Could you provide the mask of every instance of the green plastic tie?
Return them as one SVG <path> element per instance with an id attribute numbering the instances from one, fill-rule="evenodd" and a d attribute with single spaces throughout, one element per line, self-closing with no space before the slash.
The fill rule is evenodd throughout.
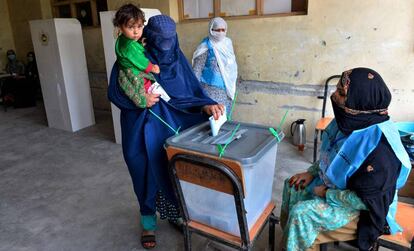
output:
<path id="1" fill-rule="evenodd" d="M 277 132 L 274 128 L 270 127 L 269 130 L 273 135 L 273 137 L 274 135 L 277 139 L 279 143 L 281 141 Z"/>
<path id="2" fill-rule="evenodd" d="M 175 135 L 178 135 L 179 134 L 179 130 L 181 127 L 181 126 L 176 130 L 165 121 L 163 119 L 150 109 L 148 109 L 150 112 L 152 114 L 157 118 L 165 125 L 175 133 Z"/>
<path id="3" fill-rule="evenodd" d="M 236 98 L 237 100 L 238 91 L 236 91 L 235 93 L 234 100 L 233 98 L 231 109 L 229 114 L 227 118 L 228 121 L 232 121 L 232 114 L 235 106 Z"/>
<path id="4" fill-rule="evenodd" d="M 217 148 L 219 153 L 220 158 L 221 156 L 223 151 L 224 151 L 222 146 L 220 145 L 222 144 L 217 144 Z"/>
<path id="5" fill-rule="evenodd" d="M 273 135 L 277 138 L 278 142 L 282 141 L 281 140 L 279 136 L 279 132 L 281 132 L 281 128 L 284 123 L 289 110 L 286 110 L 286 111 L 283 117 L 282 118 L 282 119 L 278 126 L 278 128 L 276 131 L 274 128 L 270 127 L 269 130 L 272 134 Z"/>
<path id="6" fill-rule="evenodd" d="M 285 121 L 287 115 L 289 111 L 290 110 L 286 110 L 286 111 L 280 123 L 279 122 L 278 130 L 276 131 L 280 132 L 281 130 L 281 128 Z"/>
<path id="7" fill-rule="evenodd" d="M 219 153 L 219 158 L 221 158 L 224 154 L 225 150 L 232 140 L 235 134 L 239 128 L 240 126 L 240 122 L 235 128 L 232 133 L 230 137 L 228 138 L 227 142 L 224 146 L 224 147 L 219 144 L 217 146 Z"/>

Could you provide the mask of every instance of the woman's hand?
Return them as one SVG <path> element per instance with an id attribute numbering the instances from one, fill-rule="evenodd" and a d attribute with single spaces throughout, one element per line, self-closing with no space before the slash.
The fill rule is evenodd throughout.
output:
<path id="1" fill-rule="evenodd" d="M 326 185 L 320 185 L 322 186 L 318 186 L 314 187 L 314 194 L 320 197 L 325 198 L 326 196 L 326 194 L 328 187 L 324 186 Z"/>
<path id="2" fill-rule="evenodd" d="M 158 101 L 159 103 L 159 98 L 160 94 L 153 94 L 147 93 L 145 94 L 146 100 L 146 104 L 147 108 L 149 108 L 156 104 Z"/>
<path id="3" fill-rule="evenodd" d="M 304 189 L 313 179 L 314 178 L 311 173 L 307 172 L 303 172 L 303 173 L 296 174 L 289 179 L 289 183 L 291 187 L 292 186 L 294 185 L 296 190 L 300 189 L 298 188 Z"/>
<path id="4" fill-rule="evenodd" d="M 220 104 L 216 104 L 218 105 L 207 105 L 203 107 L 203 111 L 207 113 L 209 115 L 213 115 L 213 116 L 216 121 L 219 117 L 219 116 L 224 114 L 224 105 Z"/>

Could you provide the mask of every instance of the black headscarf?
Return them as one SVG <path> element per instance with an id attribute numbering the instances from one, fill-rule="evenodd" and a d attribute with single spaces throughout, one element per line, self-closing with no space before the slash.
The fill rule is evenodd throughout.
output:
<path id="1" fill-rule="evenodd" d="M 350 178 L 347 183 L 347 188 L 355 192 L 369 209 L 360 211 L 360 217 L 357 231 L 359 250 L 369 250 L 377 239 L 379 235 L 383 234 L 386 223 L 386 215 L 395 195 L 396 183 L 401 167 L 401 163 L 396 156 L 383 134 L 377 146 L 370 154 L 359 168 Z M 379 74 L 373 70 L 366 68 L 356 68 L 343 73 L 338 88 L 346 89 L 346 99 L 344 104 L 339 104 L 331 97 L 334 112 L 338 127 L 344 134 L 349 135 L 355 130 L 362 129 L 385 121 L 389 119 L 388 113 L 387 109 L 391 100 L 391 94 L 385 83 Z"/>
<path id="2" fill-rule="evenodd" d="M 34 52 L 28 52 L 27 55 L 27 59 L 28 61 L 26 67 L 26 78 L 36 81 L 38 80 L 38 72 L 36 60 Z"/>
<path id="3" fill-rule="evenodd" d="M 332 100 L 333 109 L 338 127 L 344 134 L 349 135 L 355 130 L 361 129 L 379 123 L 383 122 L 389 119 L 387 109 L 391 101 L 391 94 L 382 78 L 376 71 L 366 68 L 357 68 L 344 72 L 338 84 L 347 89 L 345 106 L 336 103 Z"/>

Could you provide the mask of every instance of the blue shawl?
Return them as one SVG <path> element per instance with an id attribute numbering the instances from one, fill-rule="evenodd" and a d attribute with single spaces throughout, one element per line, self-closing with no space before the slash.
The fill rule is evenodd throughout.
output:
<path id="1" fill-rule="evenodd" d="M 401 161 L 401 169 L 396 184 L 396 189 L 400 188 L 405 184 L 411 169 L 411 164 L 407 154 L 401 143 L 397 128 L 391 120 L 376 124 L 364 129 L 354 131 L 351 135 L 345 136 L 338 128 L 336 120 L 333 120 L 323 134 L 323 138 L 321 148 L 321 157 L 319 165 L 321 170 L 320 177 L 314 180 L 307 188 L 309 191 L 313 191 L 313 187 L 323 184 L 332 187 L 340 189 L 347 189 L 347 185 L 348 181 L 361 165 L 372 151 L 376 148 L 380 141 L 383 134 L 393 150 L 396 156 Z M 397 207 L 397 193 L 396 193 L 387 215 L 387 220 L 391 233 L 395 233 L 401 230 L 395 220 L 395 216 Z"/>

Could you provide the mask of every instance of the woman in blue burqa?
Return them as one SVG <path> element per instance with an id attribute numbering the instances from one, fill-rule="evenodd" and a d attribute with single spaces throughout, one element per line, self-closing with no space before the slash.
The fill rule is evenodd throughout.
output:
<path id="1" fill-rule="evenodd" d="M 144 248 L 155 248 L 156 211 L 158 211 L 161 219 L 168 218 L 170 222 L 174 222 L 180 217 L 174 193 L 169 179 L 167 170 L 168 160 L 163 146 L 166 139 L 176 133 L 160 120 L 169 124 L 174 130 L 182 130 L 209 119 L 207 115 L 212 115 L 217 119 L 224 111 L 224 106 L 218 104 L 207 96 L 203 91 L 190 66 L 179 47 L 175 23 L 169 16 L 159 15 L 150 18 L 144 29 L 143 37 L 145 37 L 147 51 L 146 55 L 150 61 L 160 66 L 160 73 L 154 77 L 167 93 L 171 99 L 167 102 L 156 95 L 155 102 L 147 102 L 147 108 L 143 109 L 139 108 L 124 94 L 118 83 L 118 68 L 116 63 L 112 71 L 108 93 L 109 100 L 121 110 L 121 122 L 123 154 L 133 182 L 134 190 L 138 198 L 141 216 L 141 223 L 143 230 L 141 236 L 141 242 Z"/>
<path id="2" fill-rule="evenodd" d="M 356 68 L 343 73 L 336 90 L 331 97 L 335 118 L 323 132 L 320 159 L 305 172 L 297 174 L 285 181 L 281 214 L 281 224 L 284 232 L 283 239 L 283 245 L 286 250 L 313 250 L 318 248 L 318 244 L 339 240 L 343 241 L 356 239 L 360 250 L 371 250 L 379 235 L 389 232 L 393 234 L 400 230 L 395 218 L 397 199 L 397 189 L 401 188 L 405 183 L 411 168 L 410 160 L 401 142 L 398 130 L 388 116 L 388 109 L 391 99 L 391 94 L 385 83 L 379 74 L 371 69 L 363 68 Z"/>

